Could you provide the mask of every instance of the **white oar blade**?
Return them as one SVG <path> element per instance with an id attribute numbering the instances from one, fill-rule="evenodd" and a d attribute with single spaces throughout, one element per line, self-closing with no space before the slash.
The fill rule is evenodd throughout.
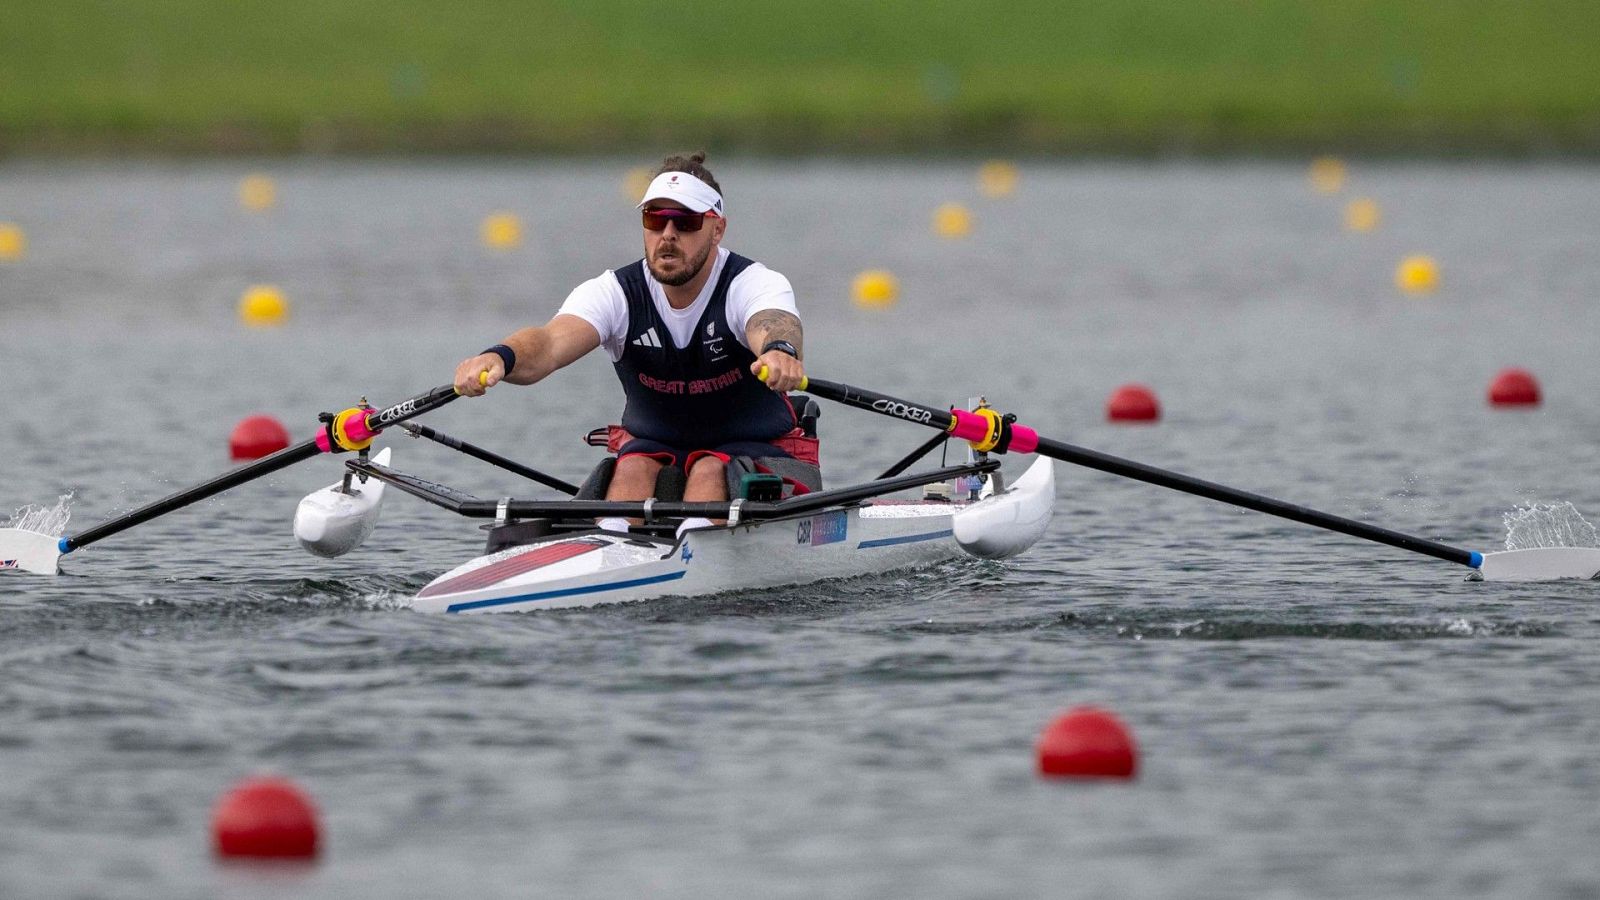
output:
<path id="1" fill-rule="evenodd" d="M 59 573 L 58 562 L 60 556 L 59 537 L 15 528 L 0 528 L 0 569 L 14 569 L 42 575 L 54 575 Z"/>
<path id="2" fill-rule="evenodd" d="M 1600 577 L 1600 548 L 1554 547 L 1495 552 L 1486 554 L 1478 571 L 1484 581 L 1547 581 L 1573 579 L 1588 580 Z"/>

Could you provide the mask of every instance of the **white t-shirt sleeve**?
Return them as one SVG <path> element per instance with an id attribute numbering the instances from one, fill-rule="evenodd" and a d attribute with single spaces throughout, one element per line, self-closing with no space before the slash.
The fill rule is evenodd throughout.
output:
<path id="1" fill-rule="evenodd" d="M 582 319 L 595 328 L 605 349 L 614 363 L 621 358 L 627 334 L 628 304 L 621 286 L 613 272 L 609 270 L 603 274 L 579 285 L 571 292 L 558 310 L 558 314 L 572 315 Z"/>
<path id="2" fill-rule="evenodd" d="M 759 263 L 753 263 L 737 276 L 729 286 L 726 307 L 728 323 L 740 343 L 748 347 L 746 332 L 749 319 L 757 312 L 772 309 L 780 310 L 799 317 L 792 287 L 787 278 Z"/>

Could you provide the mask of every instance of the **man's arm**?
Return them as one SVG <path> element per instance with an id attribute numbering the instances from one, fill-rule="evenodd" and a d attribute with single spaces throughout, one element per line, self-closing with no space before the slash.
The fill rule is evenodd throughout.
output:
<path id="1" fill-rule="evenodd" d="M 751 315 L 746 325 L 746 336 L 748 345 L 758 358 L 751 368 L 753 374 L 759 374 L 763 366 L 768 369 L 767 386 L 776 391 L 786 391 L 798 388 L 804 376 L 804 368 L 800 358 L 803 354 L 803 329 L 800 320 L 792 313 L 775 309 L 765 309 Z M 793 356 L 780 349 L 773 349 L 763 353 L 762 348 L 775 341 L 782 341 L 794 347 L 797 355 Z"/>
<path id="2" fill-rule="evenodd" d="M 464 396 L 478 396 L 502 380 L 521 385 L 534 384 L 600 346 L 600 335 L 593 325 L 578 316 L 558 313 L 547 325 L 522 329 L 501 341 L 515 354 L 515 368 L 509 372 L 505 371 L 504 362 L 499 353 L 487 352 L 462 361 L 457 368 L 454 381 L 457 391 Z M 487 385 L 480 384 L 479 375 L 482 371 L 488 373 Z"/>

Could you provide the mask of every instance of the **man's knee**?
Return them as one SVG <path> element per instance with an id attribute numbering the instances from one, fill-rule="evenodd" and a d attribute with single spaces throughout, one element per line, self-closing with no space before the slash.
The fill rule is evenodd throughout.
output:
<path id="1" fill-rule="evenodd" d="M 685 500 L 694 501 L 714 501 L 727 499 L 725 463 L 715 456 L 706 455 L 697 459 L 690 465 L 685 493 Z"/>
<path id="2" fill-rule="evenodd" d="M 630 478 L 654 477 L 662 467 L 663 463 L 655 458 L 643 455 L 631 455 L 620 458 L 617 462 L 614 477 Z"/>
<path id="3" fill-rule="evenodd" d="M 707 455 L 699 458 L 692 465 L 688 474 L 691 479 L 697 479 L 722 478 L 725 467 L 724 461 L 718 457 Z"/>
<path id="4" fill-rule="evenodd" d="M 663 465 L 661 461 L 645 456 L 628 456 L 618 459 L 606 491 L 606 499 L 611 500 L 636 500 L 653 496 L 657 476 Z"/>

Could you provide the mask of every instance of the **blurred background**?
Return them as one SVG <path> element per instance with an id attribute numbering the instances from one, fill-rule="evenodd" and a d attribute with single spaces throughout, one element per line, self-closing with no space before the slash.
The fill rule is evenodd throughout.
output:
<path id="1" fill-rule="evenodd" d="M 1594 62 L 1600 47 L 1600 7 L 1587 0 L 1356 0 L 1326 4 L 1291 0 L 1022 0 L 998 5 L 946 0 L 819 0 L 807 4 L 760 0 L 691 8 L 616 0 L 481 0 L 465 3 L 282 0 L 272 3 L 217 3 L 206 0 L 9 0 L 0 34 L 0 150 L 17 154 L 543 152 L 614 154 L 639 145 L 766 153 L 1262 153 L 1349 152 L 1590 154 L 1600 148 L 1600 98 Z"/>

